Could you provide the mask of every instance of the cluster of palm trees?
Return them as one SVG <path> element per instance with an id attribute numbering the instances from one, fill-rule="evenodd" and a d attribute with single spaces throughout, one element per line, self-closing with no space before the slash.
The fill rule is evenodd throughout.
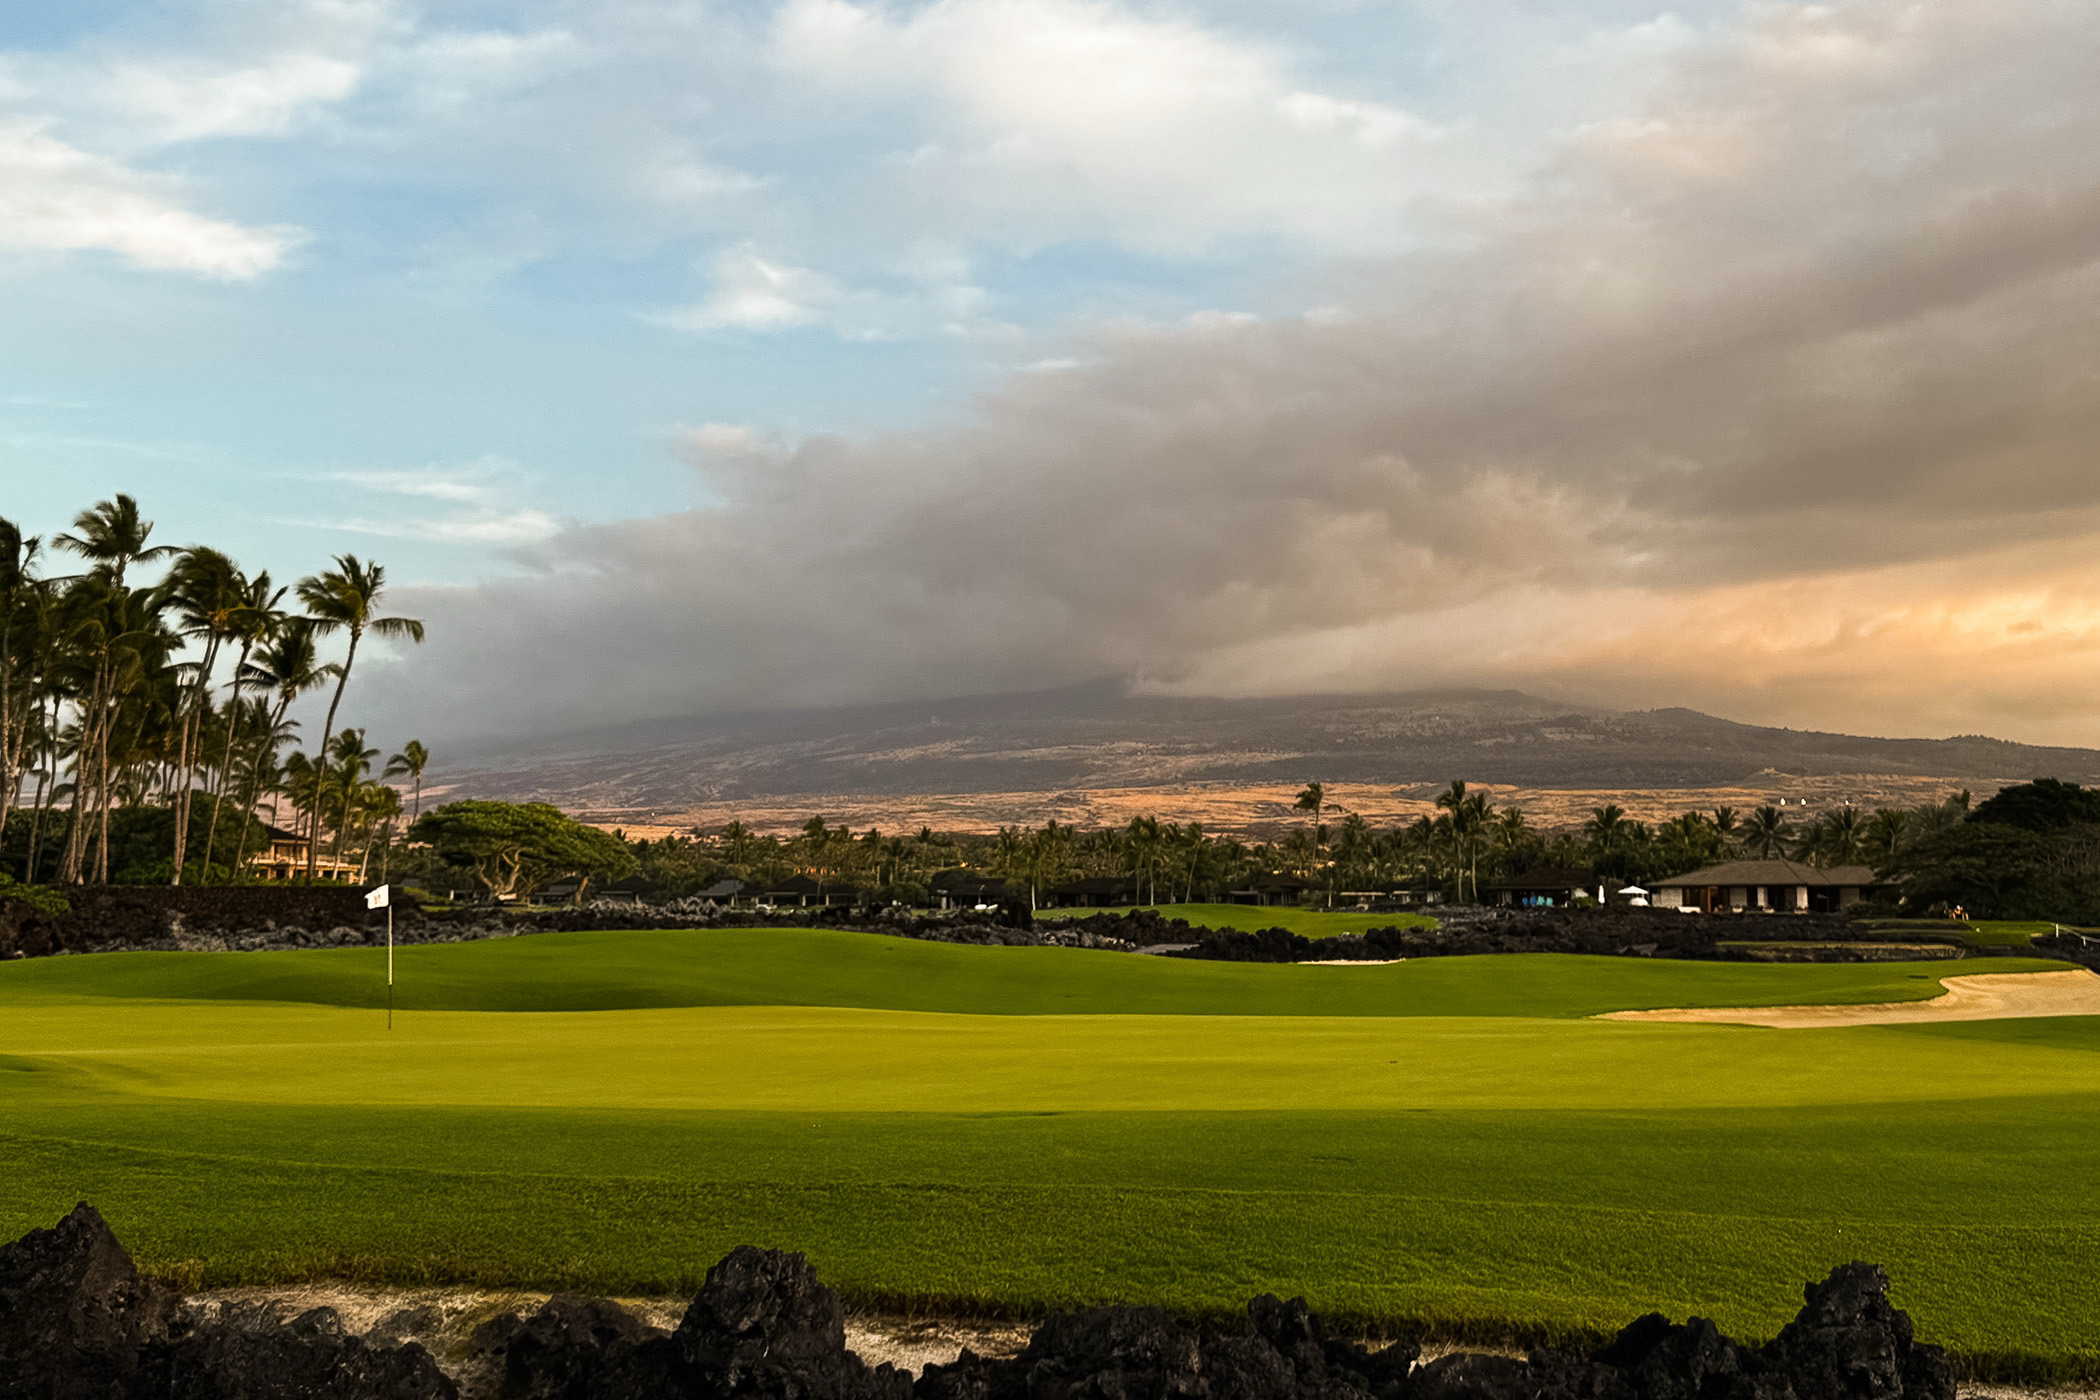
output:
<path id="1" fill-rule="evenodd" d="M 61 884 L 104 883 L 127 872 L 111 870 L 112 826 L 138 814 L 164 814 L 166 881 L 242 877 L 260 829 L 253 816 L 261 803 L 288 800 L 304 826 L 304 878 L 317 877 L 324 834 L 333 833 L 332 875 L 347 874 L 346 851 L 358 847 L 368 863 L 374 832 L 390 832 L 401 808 L 397 789 L 370 778 L 377 755 L 361 729 L 334 727 L 361 643 L 368 637 L 420 643 L 424 626 L 414 619 L 381 615 L 384 567 L 345 553 L 330 568 L 282 587 L 265 571 L 245 572 L 225 552 L 203 544 L 179 548 L 152 543 L 153 528 L 131 496 L 120 494 L 78 514 L 70 530 L 45 541 L 0 518 L 0 844 L 12 821 L 29 825 L 21 874 L 31 883 L 49 866 Z M 319 741 L 312 753 L 283 754 L 300 727 L 288 714 L 301 695 L 331 687 Z M 427 751 L 412 741 L 388 761 L 383 774 L 412 784 L 418 804 Z M 321 646 L 332 638 L 345 643 L 340 659 L 322 661 Z M 46 572 L 63 554 L 79 565 L 69 572 Z"/>
<path id="2" fill-rule="evenodd" d="M 1881 808 L 1868 812 L 1847 803 L 1805 820 L 1791 818 L 1785 808 L 1769 803 L 1740 815 L 1731 807 L 1688 812 L 1649 828 L 1614 804 L 1596 808 L 1581 830 L 1580 856 L 1602 874 L 1644 879 L 1664 878 L 1730 859 L 1790 859 L 1821 867 L 1855 865 L 1883 868 L 1920 840 L 1958 825 L 1969 814 L 1971 795 L 1964 790 L 1941 801 L 1904 809 Z"/>

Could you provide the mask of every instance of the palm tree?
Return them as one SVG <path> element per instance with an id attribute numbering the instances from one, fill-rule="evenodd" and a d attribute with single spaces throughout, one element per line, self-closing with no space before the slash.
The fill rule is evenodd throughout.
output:
<path id="1" fill-rule="evenodd" d="M 268 571 L 261 571 L 246 581 L 241 602 L 230 616 L 229 627 L 241 645 L 231 679 L 231 694 L 227 709 L 227 721 L 222 748 L 224 761 L 213 789 L 214 800 L 208 827 L 204 866 L 208 872 L 215 847 L 216 828 L 233 764 L 235 724 L 241 713 L 241 690 L 249 674 L 250 659 L 256 647 L 268 641 L 285 619 L 278 606 L 287 589 L 274 587 Z"/>
<path id="2" fill-rule="evenodd" d="M 1886 866 L 1905 848 L 1912 821 L 1911 813 L 1898 809 L 1881 808 L 1876 810 L 1868 821 L 1863 839 L 1864 854 L 1877 866 Z"/>
<path id="3" fill-rule="evenodd" d="M 1790 827 L 1786 818 L 1778 807 L 1767 804 L 1754 809 L 1744 826 L 1741 841 L 1745 851 L 1759 859 L 1775 859 L 1783 853 L 1789 840 Z"/>
<path id="4" fill-rule="evenodd" d="M 383 776 L 388 779 L 407 778 L 413 783 L 412 822 L 419 816 L 421 780 L 429 759 L 428 749 L 418 740 L 410 740 L 387 762 Z"/>
<path id="5" fill-rule="evenodd" d="M 58 536 L 54 543 L 78 554 L 107 573 L 111 581 L 121 587 L 130 564 L 153 561 L 174 552 L 171 546 L 147 546 L 154 522 L 142 520 L 136 500 L 128 494 L 119 493 L 75 517 L 73 532 Z"/>
<path id="6" fill-rule="evenodd" d="M 1469 793 L 1463 780 L 1453 780 L 1448 788 L 1436 798 L 1435 805 L 1447 813 L 1458 882 L 1458 894 L 1461 902 L 1464 898 L 1469 868 L 1477 900 L 1478 849 L 1480 836 L 1490 820 L 1491 807 L 1484 794 Z"/>
<path id="7" fill-rule="evenodd" d="M 324 723 L 321 747 L 325 753 L 333 734 L 334 721 L 352 669 L 359 642 L 366 633 L 389 639 L 405 638 L 419 645 L 424 637 L 424 624 L 415 618 L 374 616 L 386 583 L 382 564 L 361 562 L 354 554 L 337 556 L 335 569 L 300 580 L 297 593 L 320 634 L 347 631 L 350 639 Z M 309 846 L 307 876 L 311 880 L 317 867 L 317 847 Z"/>
<path id="8" fill-rule="evenodd" d="M 202 640 L 204 648 L 180 714 L 177 765 L 178 796 L 175 807 L 171 884 L 180 885 L 186 856 L 198 737 L 207 710 L 211 679 L 221 644 L 235 633 L 234 619 L 246 602 L 247 582 L 232 559 L 222 551 L 204 546 L 193 546 L 180 552 L 170 572 L 169 586 L 184 636 Z"/>
<path id="9" fill-rule="evenodd" d="M 354 800 L 381 750 L 364 746 L 364 729 L 347 727 L 333 738 L 326 751 L 324 774 L 328 793 L 336 802 L 335 843 L 333 858 L 339 870 L 352 818 Z"/>
<path id="10" fill-rule="evenodd" d="M 1816 863 L 1834 866 L 1857 864 L 1861 858 L 1866 832 L 1866 823 L 1857 807 L 1846 805 L 1831 812 L 1818 822 L 1810 835 L 1804 842 L 1803 854 Z"/>
<path id="11" fill-rule="evenodd" d="M 257 738 L 258 745 L 269 745 L 268 754 L 259 749 L 251 762 L 251 772 L 257 780 L 274 765 L 274 748 L 289 737 L 286 713 L 298 696 L 325 683 L 340 672 L 338 663 L 319 664 L 316 641 L 318 627 L 310 617 L 282 617 L 244 672 L 247 682 L 275 695 L 275 704 Z M 263 793 L 253 782 L 244 792 L 240 810 L 250 812 Z M 245 857 L 245 839 L 236 857 L 236 871 Z M 307 833 L 313 846 L 318 845 L 318 831 Z M 295 811 L 304 811 L 295 800 Z"/>
<path id="12" fill-rule="evenodd" d="M 36 664 L 36 624 L 42 615 L 34 605 L 35 596 L 42 591 L 32 571 L 42 543 L 36 536 L 24 536 L 13 522 L 0 518 L 0 836 L 4 836 L 7 819 L 24 775 L 31 713 L 42 702 L 33 696 L 33 681 L 39 670 Z M 28 645 L 19 651 L 15 645 L 18 638 Z"/>
<path id="13" fill-rule="evenodd" d="M 1297 796 L 1294 806 L 1296 810 L 1310 812 L 1312 825 L 1317 835 L 1325 803 L 1324 784 L 1318 781 L 1312 781 Z"/>

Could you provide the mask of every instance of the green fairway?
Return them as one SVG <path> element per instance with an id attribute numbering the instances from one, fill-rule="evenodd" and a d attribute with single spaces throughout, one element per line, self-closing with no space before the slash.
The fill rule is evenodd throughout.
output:
<path id="1" fill-rule="evenodd" d="M 386 1030 L 382 953 L 116 954 L 0 964 L 0 1234 L 48 1223 L 81 1197 L 101 1206 L 147 1267 L 208 1284 L 326 1276 L 679 1292 L 740 1241 L 801 1249 L 852 1296 L 1010 1311 L 1129 1298 L 1217 1312 L 1271 1289 L 1371 1322 L 1425 1321 L 1450 1336 L 1565 1335 L 1612 1327 L 1649 1308 L 1706 1314 L 1745 1336 L 1769 1335 L 1794 1310 L 1800 1281 L 1854 1256 L 1886 1263 L 1923 1333 L 2007 1373 L 2064 1376 L 2100 1370 L 2100 1205 L 2078 1186 L 2100 1170 L 2100 1017 L 1802 1031 L 1594 1021 L 1607 1008 L 1899 1000 L 1937 994 L 1939 976 L 2059 967 L 2038 960 L 1790 967 L 1545 956 L 1437 959 L 1359 968 L 1231 965 L 1062 949 L 971 948 L 803 929 L 558 935 L 400 949 L 396 1027 Z"/>
<path id="2" fill-rule="evenodd" d="M 1436 919 L 1424 914 L 1407 912 L 1365 913 L 1308 908 L 1199 903 L 1138 906 L 1166 917 L 1185 920 L 1193 926 L 1257 931 L 1277 926 L 1310 938 L 1364 933 L 1375 927 L 1434 928 Z M 1132 905 L 1108 909 L 1075 908 L 1040 911 L 1038 918 L 1046 919 L 1080 917 L 1102 913 L 1118 914 L 1128 912 Z"/>

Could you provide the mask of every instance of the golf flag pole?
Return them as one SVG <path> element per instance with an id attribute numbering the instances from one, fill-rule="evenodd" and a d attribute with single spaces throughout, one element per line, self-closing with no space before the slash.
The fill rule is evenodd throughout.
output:
<path id="1" fill-rule="evenodd" d="M 366 894 L 367 910 L 385 908 L 387 912 L 387 969 L 388 1029 L 391 1030 L 393 1015 L 394 958 L 393 951 L 393 919 L 390 898 L 390 886 L 382 885 Z"/>

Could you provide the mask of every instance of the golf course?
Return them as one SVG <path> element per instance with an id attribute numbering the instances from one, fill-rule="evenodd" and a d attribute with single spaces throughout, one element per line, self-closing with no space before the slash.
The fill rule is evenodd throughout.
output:
<path id="1" fill-rule="evenodd" d="M 80 1198 L 96 1203 L 145 1267 L 194 1287 L 326 1277 L 666 1294 L 692 1291 L 707 1266 L 739 1242 L 800 1250 L 856 1302 L 1008 1315 L 1114 1299 L 1219 1313 L 1270 1290 L 1375 1328 L 1419 1324 L 1450 1340 L 1569 1336 L 1614 1328 L 1646 1310 L 1707 1315 L 1739 1337 L 1769 1337 L 1799 1306 L 1799 1284 L 1853 1258 L 1885 1264 L 1920 1333 L 1995 1375 L 2066 1379 L 2100 1372 L 2100 1016 L 1792 1029 L 1596 1020 L 1611 1010 L 1921 1002 L 1949 975 L 2062 970 L 2044 961 L 1778 965 L 1528 955 L 1340 966 L 1213 963 L 1051 947 L 975 947 L 821 930 L 735 929 L 557 934 L 398 949 L 390 1028 L 384 950 L 95 954 L 0 963 L 0 1236 L 51 1223 Z"/>

